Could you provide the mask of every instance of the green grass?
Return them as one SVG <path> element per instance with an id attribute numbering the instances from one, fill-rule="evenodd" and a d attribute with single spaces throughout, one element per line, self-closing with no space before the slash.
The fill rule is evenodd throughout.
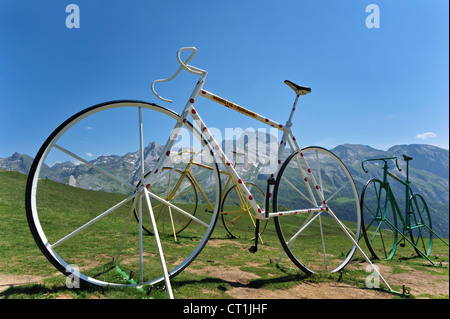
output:
<path id="1" fill-rule="evenodd" d="M 341 281 L 364 290 L 366 274 L 361 254 L 356 253 L 353 260 L 343 273 L 306 275 L 294 267 L 286 256 L 278 267 L 275 262 L 283 252 L 271 219 L 263 235 L 264 244 L 260 244 L 257 254 L 250 254 L 247 250 L 253 243 L 247 239 L 230 239 L 219 218 L 215 231 L 205 248 L 187 269 L 171 280 L 176 298 L 193 298 L 220 299 L 230 298 L 229 292 L 238 286 L 273 291 L 287 290 L 305 282 L 332 282 Z M 45 299 L 64 298 L 87 299 L 91 298 L 116 299 L 167 298 L 163 283 L 157 284 L 151 289 L 138 290 L 133 288 L 104 288 L 93 286 L 71 289 L 66 287 L 66 278 L 51 265 L 39 250 L 30 232 L 26 218 L 24 201 L 26 176 L 15 172 L 0 171 L 0 275 L 25 276 L 36 276 L 38 282 L 24 285 L 15 285 L 0 292 L 0 299 Z M 45 229 L 50 233 L 49 242 L 67 234 L 61 225 L 74 229 L 121 199 L 124 195 L 84 190 L 48 181 L 44 184 L 46 191 L 41 193 L 39 199 L 49 207 L 47 211 L 42 211 Z M 112 262 L 117 244 L 122 238 L 123 228 L 130 211 L 130 207 L 124 207 L 109 215 L 100 223 L 79 234 L 76 241 L 62 247 L 61 254 L 71 256 L 72 262 L 105 279 L 120 281 L 124 278 L 115 271 L 105 271 Z M 420 258 L 412 257 L 412 250 L 407 247 L 401 249 L 393 260 L 379 263 L 391 267 L 394 273 L 414 275 L 415 271 L 436 276 L 436 281 L 448 281 L 448 248 L 437 241 L 433 246 L 432 257 L 439 266 L 432 267 Z M 192 222 L 175 240 L 171 237 L 163 237 L 167 264 L 176 263 L 186 248 L 195 247 L 200 238 L 201 228 Z M 138 225 L 133 218 L 122 253 L 124 271 L 138 271 Z M 150 273 L 150 266 L 160 269 L 152 236 L 144 235 L 146 249 L 145 260 L 148 265 L 145 271 Z M 245 284 L 220 274 L 212 269 L 233 269 L 252 274 Z M 314 255 L 315 250 L 306 235 L 302 240 L 306 254 Z M 328 232 L 333 232 L 335 225 L 323 218 Z M 337 247 L 349 239 L 335 237 L 334 241 Z M 430 298 L 449 298 L 438 294 L 429 294 L 421 297 Z M 200 205 L 199 214 L 204 213 L 204 207 Z M 53 205 L 61 208 L 57 212 L 52 209 Z M 401 285 L 395 285 L 394 289 L 401 290 Z M 386 298 L 393 297 L 388 293 Z"/>

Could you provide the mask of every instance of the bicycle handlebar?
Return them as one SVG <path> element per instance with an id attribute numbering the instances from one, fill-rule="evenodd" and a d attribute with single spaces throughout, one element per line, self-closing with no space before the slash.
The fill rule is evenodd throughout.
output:
<path id="1" fill-rule="evenodd" d="M 368 169 L 367 171 L 364 167 L 364 163 L 370 161 L 374 161 L 381 160 L 385 162 L 385 166 L 387 164 L 387 160 L 395 160 L 395 163 L 398 170 L 401 171 L 400 167 L 398 165 L 398 158 L 396 157 L 388 157 L 384 158 L 379 158 L 367 159 L 362 161 L 362 168 L 365 173 L 368 173 Z"/>
<path id="2" fill-rule="evenodd" d="M 155 83 L 166 82 L 171 80 L 175 78 L 179 73 L 182 69 L 186 69 L 189 72 L 198 75 L 203 75 L 207 73 L 207 71 L 201 69 L 188 64 L 187 64 L 194 56 L 197 52 L 197 49 L 194 47 L 182 47 L 184 48 L 180 48 L 177 52 L 177 59 L 181 66 L 180 67 L 170 78 L 164 79 L 155 80 L 152 84 L 151 87 L 152 92 L 161 100 L 167 102 L 172 103 L 172 100 L 164 98 L 157 94 L 154 88 Z M 193 51 L 189 57 L 183 62 L 180 55 L 184 51 Z"/>

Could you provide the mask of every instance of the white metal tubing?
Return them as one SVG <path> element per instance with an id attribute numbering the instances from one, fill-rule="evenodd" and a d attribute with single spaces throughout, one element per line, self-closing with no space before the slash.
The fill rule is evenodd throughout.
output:
<path id="1" fill-rule="evenodd" d="M 332 211 L 331 209 L 328 209 L 328 213 L 336 220 L 339 225 L 344 231 L 349 238 L 353 243 L 355 246 L 374 270 L 391 292 L 392 291 L 394 291 L 392 289 L 384 278 L 379 271 L 373 264 L 367 256 L 347 230 L 346 226 L 338 219 Z"/>
<path id="2" fill-rule="evenodd" d="M 138 108 L 139 118 L 139 128 L 140 148 L 140 152 L 141 172 L 141 181 L 144 181 L 145 174 L 144 161 L 144 151 L 143 132 L 142 113 L 142 108 L 140 107 Z"/>
<path id="3" fill-rule="evenodd" d="M 143 188 L 143 192 L 144 192 L 149 211 L 149 213 L 151 220 L 153 228 L 153 231 L 156 243 L 161 265 L 163 272 L 164 278 L 169 299 L 174 299 L 172 289 L 168 272 L 160 240 L 159 235 L 159 234 L 150 201 L 149 194 L 148 190 L 145 188 Z"/>
<path id="4" fill-rule="evenodd" d="M 166 143 L 159 159 L 156 163 L 152 170 L 152 174 L 149 174 L 142 185 L 147 185 L 152 183 L 159 174 L 161 174 L 162 168 L 166 159 L 169 158 L 170 152 L 173 146 L 177 142 L 179 132 L 184 125 L 193 107 L 195 100 L 198 96 L 200 91 L 201 90 L 205 79 L 206 75 L 205 73 L 197 83 L 181 114 L 181 118 L 176 124 L 169 137 Z"/>
<path id="5" fill-rule="evenodd" d="M 317 193 L 319 197 L 321 202 L 325 205 L 326 205 L 326 201 L 324 200 L 321 188 L 318 184 L 314 176 L 313 176 L 309 166 L 305 159 L 302 151 L 299 147 L 297 142 L 295 138 L 293 137 L 292 132 L 290 132 L 292 139 L 293 142 L 300 155 L 300 157 L 304 166 L 308 173 L 309 179 L 313 184 L 314 188 L 316 189 L 316 193 Z"/>
<path id="6" fill-rule="evenodd" d="M 192 107 L 192 116 L 195 122 L 196 122 L 205 138 L 210 144 L 214 149 L 218 157 L 222 162 L 232 178 L 234 182 L 234 184 L 238 186 L 240 190 L 248 200 L 256 215 L 257 219 L 264 219 L 264 214 L 262 210 L 256 201 L 251 193 L 246 186 L 244 182 L 240 177 L 220 146 L 207 128 L 203 121 L 196 110 Z"/>
<path id="7" fill-rule="evenodd" d="M 125 226 L 124 233 L 123 232 L 121 243 L 119 247 L 118 252 L 115 259 L 114 266 L 117 266 L 119 260 L 123 247 L 128 230 L 129 225 L 134 211 L 136 207 L 136 201 L 134 201 L 130 211 L 129 216 L 127 222 Z"/>
<path id="8" fill-rule="evenodd" d="M 142 284 L 143 280 L 143 228 L 143 224 L 142 217 L 143 219 L 142 212 L 142 196 L 138 196 L 139 206 L 139 254 L 139 268 L 140 272 L 139 279 L 139 284 Z"/>
<path id="9" fill-rule="evenodd" d="M 172 100 L 161 97 L 159 94 L 157 94 L 154 88 L 155 83 L 166 82 L 170 81 L 176 77 L 183 68 L 185 68 L 186 64 L 192 59 L 196 52 L 196 49 L 186 60 L 184 63 L 180 62 L 179 55 L 180 50 L 177 54 L 177 58 L 179 61 L 181 65 L 180 67 L 170 78 L 164 79 L 155 80 L 152 84 L 151 87 L 152 92 L 161 100 L 167 102 L 172 103 Z"/>
<path id="10" fill-rule="evenodd" d="M 200 224 L 206 227 L 209 227 L 209 225 L 201 220 L 197 218 L 185 211 L 173 204 L 165 200 L 159 196 L 147 190 L 148 194 L 152 197 L 164 204 L 176 210 L 181 213 L 187 217 Z"/>
<path id="11" fill-rule="evenodd" d="M 139 260 L 140 268 L 139 284 L 142 284 L 143 280 L 143 236 L 142 203 L 142 196 L 139 196 Z M 145 172 L 144 163 L 144 154 L 143 137 L 143 133 L 142 112 L 141 107 L 138 108 L 139 118 L 139 129 L 140 147 L 140 151 L 141 173 L 141 181 L 144 181 Z"/>
<path id="12" fill-rule="evenodd" d="M 179 49 L 177 53 L 177 59 L 181 66 L 185 68 L 188 72 L 198 75 L 206 74 L 208 72 L 206 71 L 201 69 L 187 64 L 187 61 L 188 61 L 197 53 L 197 49 L 194 47 L 186 47 Z M 184 62 L 181 60 L 180 53 L 184 51 L 194 51 L 188 59 Z"/>
<path id="13" fill-rule="evenodd" d="M 283 211 L 271 213 L 268 215 L 271 217 L 275 217 L 287 215 L 292 215 L 316 212 L 322 212 L 326 210 L 326 208 L 322 207 L 316 207 L 312 208 L 305 209 L 293 210 Z"/>
<path id="14" fill-rule="evenodd" d="M 281 178 L 285 181 L 297 192 L 306 200 L 312 204 L 313 206 L 317 206 L 317 203 L 314 202 L 300 191 L 297 187 L 290 182 L 285 176 L 281 176 Z"/>
<path id="15" fill-rule="evenodd" d="M 59 240 L 50 246 L 54 248 L 71 237 L 95 222 L 104 217 L 118 208 L 130 200 L 134 198 L 138 194 L 133 194 L 107 210 L 91 220 L 85 224 L 69 234 Z"/>
<path id="16" fill-rule="evenodd" d="M 302 179 L 309 194 L 311 200 L 307 200 L 311 202 L 312 202 L 314 206 L 318 206 L 317 203 L 315 196 L 314 196 L 311 188 L 307 178 L 306 178 L 299 160 L 297 155 L 295 158 L 297 165 L 297 167 L 302 177 Z M 293 136 L 291 131 L 290 133 L 290 137 L 292 137 L 287 139 L 290 145 L 291 149 L 298 152 L 297 154 L 301 154 L 301 151 L 296 143 L 293 145 L 291 139 L 295 142 L 295 138 Z"/>
<path id="17" fill-rule="evenodd" d="M 285 127 L 281 124 L 268 118 L 256 113 L 236 104 L 218 96 L 214 94 L 203 89 L 201 92 L 201 96 L 202 96 L 227 107 L 237 111 L 243 114 L 253 118 L 265 124 L 273 127 L 283 131 L 285 130 Z"/>

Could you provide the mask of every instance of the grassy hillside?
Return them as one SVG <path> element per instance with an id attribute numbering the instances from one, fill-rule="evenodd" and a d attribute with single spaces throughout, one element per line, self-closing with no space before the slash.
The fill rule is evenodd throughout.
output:
<path id="1" fill-rule="evenodd" d="M 201 298 L 280 298 L 286 295 L 290 298 L 309 297 L 302 295 L 311 285 L 317 287 L 310 294 L 322 291 L 323 295 L 311 294 L 317 298 L 330 298 L 336 283 L 353 288 L 347 298 L 362 298 L 368 293 L 376 293 L 366 288 L 366 265 L 360 253 L 355 254 L 354 259 L 341 274 L 306 276 L 292 265 L 286 255 L 278 266 L 275 262 L 283 252 L 273 225 L 273 221 L 269 221 L 268 226 L 262 237 L 264 241 L 256 254 L 251 254 L 246 250 L 253 244 L 247 239 L 230 239 L 219 219 L 216 229 L 206 247 L 195 261 L 184 271 L 172 280 L 175 297 L 184 299 Z M 27 224 L 24 203 L 26 176 L 20 173 L 0 171 L 0 284 L 0 298 L 17 298 L 21 299 L 36 298 L 103 298 L 107 299 L 124 298 L 167 298 L 161 285 L 148 292 L 134 289 L 104 289 L 93 287 L 78 289 L 68 289 L 65 285 L 65 278 L 45 259 L 33 240 Z M 448 298 L 448 249 L 437 242 L 432 254 L 438 266 L 432 267 L 422 259 L 413 257 L 413 250 L 409 247 L 403 248 L 393 260 L 378 263 L 393 289 L 400 290 L 404 283 L 411 289 L 412 297 L 435 298 Z M 89 191 L 47 181 L 50 196 L 44 200 L 58 204 L 64 203 L 69 212 L 82 211 L 85 203 L 95 202 L 101 209 L 122 195 Z M 108 227 L 101 226 L 90 235 L 98 237 L 98 246 L 85 248 L 86 256 L 98 254 L 98 249 L 103 249 L 120 234 L 110 234 Z M 195 227 L 191 224 L 179 237 L 179 242 L 167 246 L 168 263 L 177 258 L 177 249 L 195 241 Z M 138 254 L 130 248 L 136 243 L 137 232 L 135 227 L 131 234 L 133 238 L 128 249 L 130 263 Z M 121 212 L 107 222 L 110 227 L 122 222 Z M 380 298 L 391 298 L 395 295 L 376 292 Z M 20 277 L 32 278 L 29 284 L 21 284 Z M 436 283 L 447 287 L 443 293 Z M 308 247 L 308 238 L 304 238 L 305 247 Z M 80 258 L 75 261 L 81 265 L 84 261 Z M 104 257 L 101 253 L 97 258 L 99 262 Z M 423 291 L 423 286 L 430 287 L 428 291 Z"/>

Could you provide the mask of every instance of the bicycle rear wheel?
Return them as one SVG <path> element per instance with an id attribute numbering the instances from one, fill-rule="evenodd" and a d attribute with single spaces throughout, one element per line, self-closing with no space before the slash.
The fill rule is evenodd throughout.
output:
<path id="1" fill-rule="evenodd" d="M 432 247 L 432 228 L 431 219 L 428 207 L 423 197 L 419 194 L 413 194 L 410 199 L 410 209 L 409 220 L 410 238 L 414 245 L 414 248 L 417 254 L 422 257 L 430 255 Z"/>
<path id="2" fill-rule="evenodd" d="M 393 195 L 392 191 L 385 186 L 379 179 L 371 179 L 366 184 L 361 194 L 361 223 L 363 231 L 363 235 L 367 246 L 372 255 L 372 259 L 391 259 L 395 254 L 398 242 L 397 214 L 399 214 Z"/>
<path id="3" fill-rule="evenodd" d="M 178 206 L 182 206 L 188 203 L 192 206 L 188 210 L 193 217 L 197 211 L 198 201 L 197 193 L 194 183 L 187 173 L 177 169 L 173 169 L 169 167 L 164 167 L 162 172 L 167 172 L 166 176 L 154 187 L 149 186 L 149 190 L 155 194 L 157 194 L 167 201 Z M 178 236 L 192 221 L 192 219 L 174 210 L 169 206 L 159 202 L 155 199 L 151 199 L 157 225 L 158 231 L 162 235 L 173 236 L 176 241 Z M 145 215 L 143 218 L 143 228 L 149 235 L 153 235 L 153 229 L 149 216 Z M 134 214 L 137 221 L 139 222 L 139 213 L 135 208 Z M 137 187 L 141 186 L 141 181 L 138 182 Z M 151 175 L 151 171 L 146 176 Z"/>
<path id="4" fill-rule="evenodd" d="M 138 101 L 114 101 L 93 106 L 76 114 L 64 122 L 52 133 L 39 150 L 30 170 L 26 191 L 26 210 L 29 227 L 38 246 L 49 261 L 62 273 L 80 278 L 84 282 L 104 286 L 138 286 L 158 283 L 164 279 L 163 262 L 154 236 L 143 236 L 142 228 L 134 221 L 133 212 L 141 208 L 143 216 L 149 214 L 145 192 L 140 184 L 143 172 L 150 172 L 157 162 L 173 169 L 160 172 L 152 182 L 150 193 L 152 206 L 156 206 L 155 201 L 171 207 L 173 215 L 182 213 L 193 221 L 184 231 L 181 245 L 169 234 L 159 236 L 169 276 L 175 276 L 191 263 L 204 247 L 212 232 L 218 216 L 221 195 L 219 170 L 213 159 L 213 149 L 202 137 L 200 132 L 188 122 L 178 133 L 171 130 L 181 121 L 180 116 L 172 111 L 157 105 Z M 161 154 L 169 136 L 176 140 L 173 151 L 187 148 L 194 150 L 199 162 L 206 162 L 213 168 L 199 181 L 207 193 L 214 208 L 212 212 L 195 213 L 194 196 L 188 196 L 182 201 L 170 203 L 157 193 L 159 183 L 163 190 L 168 185 L 163 177 L 168 172 L 183 171 L 186 162 L 174 164 L 170 161 L 169 152 Z M 148 145 L 141 150 L 141 137 Z M 132 272 L 135 278 L 130 278 Z"/>
<path id="5" fill-rule="evenodd" d="M 360 211 L 358 195 L 354 182 L 347 168 L 334 154 L 324 148 L 316 147 L 303 148 L 300 153 L 296 152 L 286 159 L 278 174 L 274 191 L 274 212 L 287 211 L 302 211 L 301 213 L 282 216 L 274 219 L 277 232 L 281 243 L 286 253 L 294 264 L 308 274 L 319 271 L 334 272 L 338 271 L 345 267 L 354 254 L 360 233 Z M 308 162 L 308 167 L 304 166 L 304 161 Z M 350 239 L 349 235 L 353 238 L 354 242 Z"/>

